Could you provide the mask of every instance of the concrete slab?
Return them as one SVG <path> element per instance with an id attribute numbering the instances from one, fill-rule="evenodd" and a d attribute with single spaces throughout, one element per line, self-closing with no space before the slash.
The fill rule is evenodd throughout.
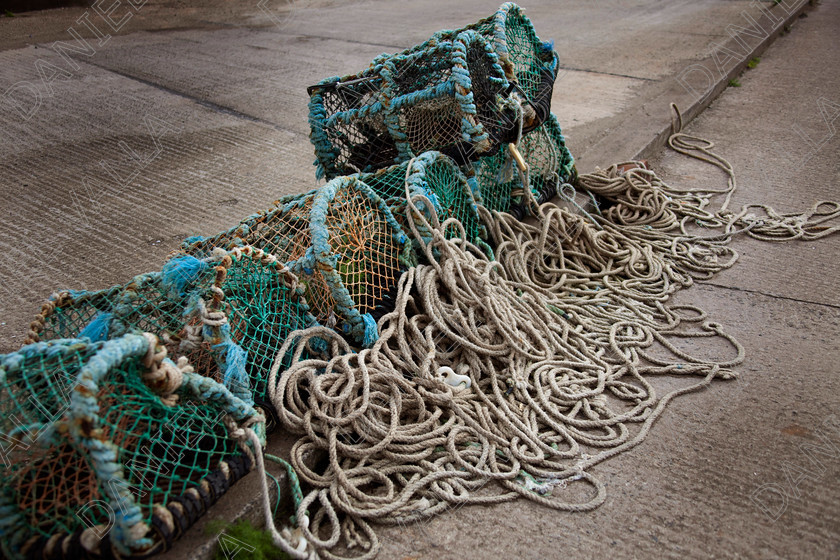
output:
<path id="1" fill-rule="evenodd" d="M 558 76 L 552 101 L 552 105 L 559 120 L 564 126 L 564 132 L 570 145 L 580 144 L 584 138 L 578 138 L 578 131 L 583 125 L 620 114 L 624 110 L 634 101 L 639 87 L 645 84 L 644 80 L 594 72 L 574 70 L 563 70 Z"/>
<path id="2" fill-rule="evenodd" d="M 743 204 L 764 203 L 783 213 L 805 211 L 817 200 L 838 200 L 840 139 L 834 121 L 840 114 L 840 72 L 840 44 L 825 38 L 840 26 L 840 13 L 835 2 L 826 1 L 819 10 L 800 22 L 800 26 L 781 39 L 763 55 L 757 69 L 746 72 L 740 79 L 741 87 L 730 88 L 687 128 L 686 132 L 714 139 L 717 151 L 728 159 L 739 173 L 738 187 L 731 207 L 738 210 Z M 840 237 L 833 236 L 812 244 L 769 244 L 747 239 L 739 240 L 737 247 L 742 255 L 742 265 L 723 272 L 710 282 L 735 289 L 753 291 L 840 307 L 840 280 L 836 267 L 840 254 Z M 653 160 L 654 167 L 675 176 L 675 183 L 688 188 L 711 184 L 724 185 L 722 173 L 707 164 L 685 161 L 685 157 L 670 151 Z M 743 263 L 750 263 L 750 273 L 746 272 Z"/>

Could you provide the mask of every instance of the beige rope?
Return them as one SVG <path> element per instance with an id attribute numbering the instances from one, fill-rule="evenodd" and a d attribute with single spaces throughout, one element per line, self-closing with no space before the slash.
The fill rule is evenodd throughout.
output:
<path id="1" fill-rule="evenodd" d="M 535 209 L 536 225 L 519 222 L 509 215 L 480 210 L 496 250 L 496 261 L 489 261 L 463 237 L 446 240 L 442 233 L 453 221 L 439 222 L 430 202 L 419 197 L 408 200 L 407 223 L 417 240 L 432 233 L 432 241 L 422 247 L 430 264 L 412 268 L 400 278 L 394 309 L 379 321 L 380 337 L 373 347 L 356 353 L 332 330 L 321 326 L 293 333 L 279 352 L 269 377 L 269 393 L 284 427 L 302 435 L 292 450 L 292 462 L 301 479 L 313 487 L 298 511 L 314 511 L 303 536 L 324 558 L 375 557 L 380 544 L 370 523 L 401 524 L 435 515 L 456 504 L 492 504 L 523 497 L 554 509 L 572 511 L 592 510 L 606 500 L 606 486 L 589 471 L 593 466 L 640 443 L 669 402 L 677 396 L 706 387 L 716 378 L 731 379 L 736 375 L 732 368 L 744 360 L 744 348 L 697 307 L 669 305 L 672 293 L 733 265 L 739 256 L 727 244 L 737 232 L 768 239 L 811 239 L 838 230 L 820 225 L 836 216 L 835 207 L 821 203 L 799 217 L 768 212 L 763 221 L 725 210 L 736 187 L 733 173 L 726 189 L 680 191 L 667 185 L 639 162 L 581 176 L 579 185 L 612 202 L 600 217 L 585 219 L 549 202 Z M 733 348 L 729 356 L 711 360 L 689 353 L 680 339 L 699 341 L 709 338 L 723 339 Z M 693 375 L 700 380 L 690 386 L 659 396 L 650 381 L 656 375 Z M 315 448 L 328 452 L 328 465 L 322 473 L 309 469 L 302 458 Z M 564 499 L 563 487 L 579 483 L 591 488 L 582 502 Z M 704 160 L 731 171 L 727 161 L 702 153 Z M 722 210 L 711 211 L 711 197 L 726 196 Z M 711 236 L 691 233 L 696 224 L 718 231 Z M 293 365 L 280 374 L 281 359 L 291 352 Z M 419 199 L 427 214 L 417 211 Z"/>
<path id="2" fill-rule="evenodd" d="M 157 336 L 150 333 L 143 333 L 149 344 L 148 350 L 143 360 L 143 364 L 146 369 L 142 375 L 143 380 L 146 385 L 158 394 L 162 403 L 168 406 L 175 406 L 178 401 L 178 396 L 175 392 L 183 385 L 183 373 L 190 373 L 194 371 L 187 358 L 183 356 L 178 358 L 177 363 L 165 359 L 167 355 L 167 348 L 159 343 Z"/>

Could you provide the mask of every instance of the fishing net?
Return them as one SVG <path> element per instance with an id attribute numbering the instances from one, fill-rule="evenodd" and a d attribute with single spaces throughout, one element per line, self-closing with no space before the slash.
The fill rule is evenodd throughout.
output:
<path id="1" fill-rule="evenodd" d="M 144 556 L 167 548 L 234 483 L 254 464 L 254 449 L 243 434 L 252 429 L 259 443 L 265 419 L 219 384 L 194 372 L 184 357 L 173 363 L 154 336 L 130 334 L 101 343 L 85 339 L 55 340 L 27 345 L 17 352 L 0 357 L 0 438 L 4 468 L 0 472 L 0 550 L 9 558 L 74 558 L 89 554 L 126 557 Z"/>
<path id="2" fill-rule="evenodd" d="M 400 273 L 414 262 L 412 247 L 385 201 L 357 177 L 338 177 L 311 193 L 275 205 L 271 210 L 251 216 L 232 229 L 209 238 L 190 238 L 181 249 L 188 254 L 205 254 L 214 247 L 234 247 L 247 244 L 265 251 L 287 266 L 298 278 L 310 310 L 319 323 L 339 329 L 358 343 L 369 346 L 376 337 L 376 318 L 390 308 L 390 299 Z"/>
<path id="3" fill-rule="evenodd" d="M 374 60 L 369 69 L 356 75 L 328 79 L 310 89 L 310 116 L 311 136 L 319 162 L 318 175 L 329 178 L 355 171 L 370 171 L 404 161 L 427 150 L 471 152 L 484 152 L 490 148 L 490 139 L 484 124 L 498 119 L 496 95 L 504 90 L 507 84 L 491 44 L 474 31 L 464 31 L 452 39 L 430 42 L 426 47 L 393 55 L 383 55 Z M 482 78 L 488 83 L 472 89 Z M 479 77 L 476 72 L 483 69 L 487 74 Z"/>
<path id="4" fill-rule="evenodd" d="M 62 292 L 53 296 L 30 326 L 27 342 L 82 337 L 95 341 L 117 338 L 128 332 L 150 332 L 159 337 L 172 357 L 186 357 L 198 372 L 223 384 L 242 400 L 270 411 L 265 386 L 266 375 L 278 350 L 290 332 L 315 324 L 294 275 L 274 257 L 248 245 L 227 251 L 221 250 L 203 259 L 182 255 L 169 260 L 161 271 L 139 275 L 126 284 L 95 292 Z"/>
<path id="5" fill-rule="evenodd" d="M 551 114 L 547 120 L 532 131 L 523 135 L 516 148 L 527 166 L 525 170 L 519 169 L 510 148 L 502 146 L 493 155 L 481 158 L 473 164 L 473 169 L 485 207 L 491 210 L 509 212 L 520 218 L 526 213 L 528 197 L 524 191 L 526 183 L 530 189 L 534 200 L 539 204 L 546 202 L 554 197 L 562 185 L 575 182 L 577 174 L 574 165 L 574 159 L 565 144 L 565 140 L 555 114 Z"/>
<path id="6" fill-rule="evenodd" d="M 315 147 L 318 177 L 372 171 L 405 161 L 426 151 L 440 151 L 463 164 L 516 139 L 520 131 L 528 132 L 547 118 L 558 61 L 551 44 L 539 41 L 530 22 L 515 4 L 507 3 L 492 17 L 464 29 L 440 31 L 424 43 L 397 54 L 377 56 L 366 71 L 350 76 L 329 78 L 309 88 L 311 140 Z"/>
<path id="7" fill-rule="evenodd" d="M 187 254 L 199 258 L 210 256 L 216 248 L 231 249 L 248 245 L 274 255 L 283 263 L 301 257 L 299 245 L 308 244 L 309 212 L 317 189 L 305 193 L 286 196 L 274 202 L 267 210 L 259 212 L 247 217 L 230 229 L 209 237 L 195 236 L 185 239 L 181 246 L 180 254 Z"/>
<path id="8" fill-rule="evenodd" d="M 315 268 L 320 270 L 330 288 L 335 306 L 321 323 L 329 326 L 336 325 L 346 334 L 367 347 L 377 339 L 376 317 L 392 307 L 392 296 L 401 272 L 416 262 L 408 239 L 383 200 L 366 185 L 353 176 L 334 180 L 321 188 L 313 205 L 311 216 L 312 244 L 310 261 L 303 259 L 290 265 L 293 270 Z"/>
<path id="9" fill-rule="evenodd" d="M 177 262 L 168 265 L 161 271 L 138 275 L 125 284 L 96 291 L 63 291 L 53 295 L 42 307 L 41 311 L 32 323 L 24 343 L 70 338 L 86 338 L 94 342 L 117 338 L 129 332 L 150 332 L 159 337 L 174 357 L 185 356 L 202 375 L 219 380 L 225 370 L 225 356 L 205 341 L 202 333 L 203 325 L 199 304 L 201 297 L 209 297 L 217 284 L 215 271 L 208 265 L 197 260 L 189 267 Z M 239 398 L 250 401 L 252 397 L 249 386 L 231 388 Z M 222 339 L 222 334 L 216 334 L 213 338 Z"/>
<path id="10" fill-rule="evenodd" d="M 408 162 L 388 167 L 373 173 L 361 173 L 356 176 L 385 200 L 397 220 L 405 231 L 409 230 L 406 212 L 408 211 L 407 196 L 423 196 L 432 204 L 432 208 L 441 222 L 450 219 L 457 221 L 457 225 L 451 224 L 445 228 L 445 235 L 449 238 L 463 235 L 469 242 L 489 248 L 486 244 L 486 231 L 479 218 L 475 194 L 479 194 L 477 190 L 475 192 L 455 162 L 450 158 L 438 152 L 425 152 Z M 427 241 L 431 239 L 431 232 L 422 233 L 422 239 Z M 431 214 L 426 212 L 427 219 L 431 220 Z"/>
<path id="11" fill-rule="evenodd" d="M 199 236 L 188 238 L 182 245 L 180 253 L 201 257 L 211 254 L 215 248 L 228 249 L 249 245 L 274 256 L 282 263 L 303 263 L 312 244 L 311 217 L 312 206 L 318 190 L 287 197 L 278 201 L 269 209 L 246 218 L 233 228 L 210 237 Z M 335 307 L 335 303 L 330 287 L 320 269 L 314 266 L 298 267 L 297 272 L 308 303 L 316 317 L 323 322 L 329 319 Z"/>

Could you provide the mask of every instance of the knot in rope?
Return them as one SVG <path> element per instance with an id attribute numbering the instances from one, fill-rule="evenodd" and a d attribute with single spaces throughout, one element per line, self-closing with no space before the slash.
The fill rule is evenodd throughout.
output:
<path id="1" fill-rule="evenodd" d="M 146 370 L 142 376 L 144 383 L 158 394 L 162 402 L 168 406 L 176 406 L 178 399 L 178 395 L 174 394 L 183 384 L 183 375 L 194 371 L 187 358 L 183 356 L 179 357 L 177 363 L 173 363 L 167 356 L 166 347 L 158 344 L 158 338 L 150 333 L 143 333 L 149 343 L 149 347 L 143 361 Z"/>

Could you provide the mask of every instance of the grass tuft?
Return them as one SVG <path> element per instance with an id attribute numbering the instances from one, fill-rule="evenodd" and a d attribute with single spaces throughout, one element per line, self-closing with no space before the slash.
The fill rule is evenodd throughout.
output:
<path id="1" fill-rule="evenodd" d="M 206 529 L 208 533 L 213 533 L 225 536 L 224 546 L 221 538 L 215 552 L 214 560 L 227 560 L 235 556 L 252 560 L 290 560 L 288 555 L 274 545 L 272 538 L 269 532 L 254 526 L 250 521 L 243 519 L 231 525 L 218 519 L 208 524 Z M 238 552 L 245 553 L 240 556 Z"/>

